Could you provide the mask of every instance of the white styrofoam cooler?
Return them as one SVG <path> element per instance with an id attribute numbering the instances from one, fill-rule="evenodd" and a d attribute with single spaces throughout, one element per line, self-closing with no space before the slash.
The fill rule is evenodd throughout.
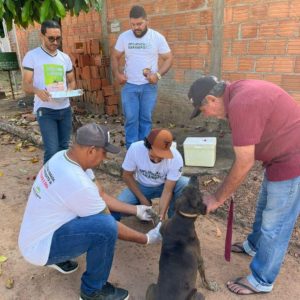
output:
<path id="1" fill-rule="evenodd" d="M 213 167 L 216 160 L 216 145 L 217 141 L 216 137 L 187 137 L 183 144 L 185 164 L 187 166 L 192 166 Z"/>

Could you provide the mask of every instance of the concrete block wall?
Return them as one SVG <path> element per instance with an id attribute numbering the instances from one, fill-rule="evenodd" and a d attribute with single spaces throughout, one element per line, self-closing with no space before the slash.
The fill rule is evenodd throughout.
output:
<path id="1" fill-rule="evenodd" d="M 228 0 L 224 2 L 224 28 L 223 41 L 222 74 L 223 78 L 230 80 L 249 78 L 268 80 L 281 86 L 287 91 L 300 103 L 300 0 Z"/>

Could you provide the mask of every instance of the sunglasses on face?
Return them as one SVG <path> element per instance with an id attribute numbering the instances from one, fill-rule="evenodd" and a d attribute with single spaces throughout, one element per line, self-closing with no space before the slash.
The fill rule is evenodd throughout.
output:
<path id="1" fill-rule="evenodd" d="M 56 41 L 58 43 L 60 43 L 62 41 L 62 37 L 60 36 L 55 36 L 57 37 L 53 36 L 47 36 L 45 34 L 45 37 L 47 37 L 47 38 L 50 43 L 54 43 Z"/>

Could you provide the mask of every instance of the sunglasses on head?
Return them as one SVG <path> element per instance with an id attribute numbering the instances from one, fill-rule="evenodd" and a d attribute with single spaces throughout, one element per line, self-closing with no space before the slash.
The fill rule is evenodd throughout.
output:
<path id="1" fill-rule="evenodd" d="M 51 36 L 46 36 L 45 34 L 45 37 L 47 37 L 48 41 L 52 43 L 54 43 L 56 40 L 58 43 L 61 42 L 62 38 L 61 36 L 55 36 L 57 37 Z"/>

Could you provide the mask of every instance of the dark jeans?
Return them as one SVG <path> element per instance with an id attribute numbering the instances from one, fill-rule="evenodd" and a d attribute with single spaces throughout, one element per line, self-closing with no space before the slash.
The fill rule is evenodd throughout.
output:
<path id="1" fill-rule="evenodd" d="M 105 283 L 106 283 L 109 276 L 113 260 L 115 243 L 117 238 L 117 224 L 114 218 L 109 214 L 98 214 L 86 217 L 78 217 L 65 224 L 55 231 L 52 240 L 50 252 L 47 265 L 55 264 L 61 262 L 80 256 L 82 254 L 86 253 L 86 270 L 83 274 L 81 280 L 81 289 L 86 295 L 90 295 L 94 292 L 100 290 Z"/>
<path id="2" fill-rule="evenodd" d="M 37 120 L 39 124 L 44 146 L 44 164 L 57 152 L 68 148 L 72 129 L 72 112 L 70 107 L 63 109 L 56 110 L 42 107 L 37 110 Z"/>

